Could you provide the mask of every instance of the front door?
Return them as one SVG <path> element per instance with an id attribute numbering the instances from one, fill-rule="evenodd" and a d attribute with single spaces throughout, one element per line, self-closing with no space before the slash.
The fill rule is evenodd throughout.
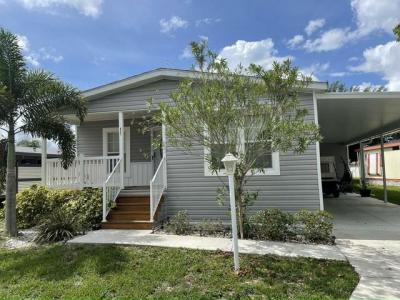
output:
<path id="1" fill-rule="evenodd" d="M 119 156 L 119 127 L 113 128 L 103 128 L 103 156 Z M 130 128 L 125 126 L 124 131 L 124 185 L 128 184 L 130 176 Z"/>
<path id="2" fill-rule="evenodd" d="M 152 151 L 151 155 L 152 155 L 153 173 L 153 175 L 156 171 L 162 158 L 162 150 L 163 152 L 162 145 L 162 131 L 160 126 L 158 126 L 152 128 L 151 137 L 151 147 Z"/>

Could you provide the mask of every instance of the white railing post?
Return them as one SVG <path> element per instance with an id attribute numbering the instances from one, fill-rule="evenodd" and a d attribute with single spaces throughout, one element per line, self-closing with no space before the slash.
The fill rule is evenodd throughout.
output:
<path id="1" fill-rule="evenodd" d="M 103 215 L 102 213 L 103 217 L 103 222 L 106 222 L 107 210 L 107 190 L 105 182 L 103 185 Z"/>
<path id="2" fill-rule="evenodd" d="M 47 139 L 43 138 L 42 140 L 41 151 L 41 169 L 42 185 L 46 185 L 47 183 Z"/>
<path id="3" fill-rule="evenodd" d="M 165 163 L 164 170 L 163 169 L 164 183 L 164 188 L 167 189 L 167 161 L 166 163 L 167 155 L 167 151 L 166 146 L 167 148 L 167 143 L 166 138 L 167 140 L 166 133 L 166 128 L 165 124 L 162 124 L 162 152 Z"/>
<path id="4" fill-rule="evenodd" d="M 84 156 L 85 155 L 81 154 L 79 156 L 79 171 L 80 169 L 79 174 L 80 172 L 79 176 L 80 180 L 79 179 L 79 184 L 80 188 L 83 188 L 84 186 L 84 179 L 85 181 L 84 174 Z"/>
<path id="5" fill-rule="evenodd" d="M 154 222 L 154 216 L 153 212 L 154 208 L 153 188 L 152 182 L 150 182 L 150 222 Z"/>
<path id="6" fill-rule="evenodd" d="M 125 149 L 124 146 L 124 119 L 123 112 L 119 112 L 118 114 L 119 126 L 119 154 L 121 166 L 120 177 L 121 188 L 123 189 L 124 187 L 124 165 L 125 167 L 124 154 Z"/>

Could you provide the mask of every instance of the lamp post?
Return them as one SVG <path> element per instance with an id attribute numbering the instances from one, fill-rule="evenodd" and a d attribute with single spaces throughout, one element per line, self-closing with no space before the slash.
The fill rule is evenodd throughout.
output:
<path id="1" fill-rule="evenodd" d="M 233 251 L 234 255 L 234 270 L 237 271 L 239 270 L 239 252 L 238 245 L 237 226 L 236 213 L 235 198 L 234 175 L 236 167 L 237 160 L 238 160 L 235 156 L 228 152 L 222 160 L 225 167 L 226 174 L 228 175 L 229 183 L 230 205 L 231 212 L 232 232 Z"/>

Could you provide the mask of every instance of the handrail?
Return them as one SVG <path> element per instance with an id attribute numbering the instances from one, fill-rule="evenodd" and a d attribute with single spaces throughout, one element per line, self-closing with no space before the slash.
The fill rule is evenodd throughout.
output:
<path id="1" fill-rule="evenodd" d="M 166 168 L 166 160 L 165 155 L 161 160 L 153 177 L 150 182 L 150 221 L 154 223 L 154 217 L 163 194 L 167 187 Z"/>
<path id="2" fill-rule="evenodd" d="M 72 188 L 95 187 L 102 187 L 105 181 L 114 168 L 120 156 L 98 156 L 92 157 L 78 156 L 67 169 L 63 169 L 61 159 L 56 158 L 54 159 L 48 159 L 46 162 L 46 185 L 55 188 Z"/>
<path id="3" fill-rule="evenodd" d="M 119 159 L 109 175 L 103 185 L 103 222 L 106 222 L 106 218 L 109 211 L 111 207 L 111 203 L 115 201 L 122 187 L 122 183 L 120 181 L 121 164 L 121 160 Z"/>

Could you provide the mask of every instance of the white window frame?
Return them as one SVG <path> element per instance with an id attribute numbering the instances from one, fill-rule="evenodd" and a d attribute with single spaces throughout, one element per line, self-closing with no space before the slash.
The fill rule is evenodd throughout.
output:
<path id="1" fill-rule="evenodd" d="M 253 169 L 246 173 L 247 176 L 253 175 L 256 176 L 275 176 L 280 175 L 280 156 L 279 151 L 273 151 L 272 154 L 272 168 L 264 168 L 262 172 L 260 169 Z M 208 161 L 207 162 L 206 157 L 210 155 L 211 151 L 210 147 L 204 146 L 204 176 L 226 176 L 226 173 L 224 169 L 217 171 L 213 172 Z M 241 142 L 238 146 L 237 153 L 241 149 L 245 149 L 244 131 L 242 129 L 241 134 L 241 139 L 240 137 Z M 248 142 L 253 142 L 251 141 L 245 141 Z"/>
<path id="2" fill-rule="evenodd" d="M 128 127 L 124 127 L 124 145 L 126 145 L 126 163 L 125 161 L 126 167 L 126 172 L 124 173 L 126 176 L 130 176 L 130 163 L 131 165 L 130 156 L 130 127 L 126 126 Z M 119 133 L 119 128 L 117 127 L 112 127 L 108 128 L 103 128 L 103 142 L 102 140 L 103 146 L 103 156 L 107 158 L 107 134 L 110 133 Z"/>

